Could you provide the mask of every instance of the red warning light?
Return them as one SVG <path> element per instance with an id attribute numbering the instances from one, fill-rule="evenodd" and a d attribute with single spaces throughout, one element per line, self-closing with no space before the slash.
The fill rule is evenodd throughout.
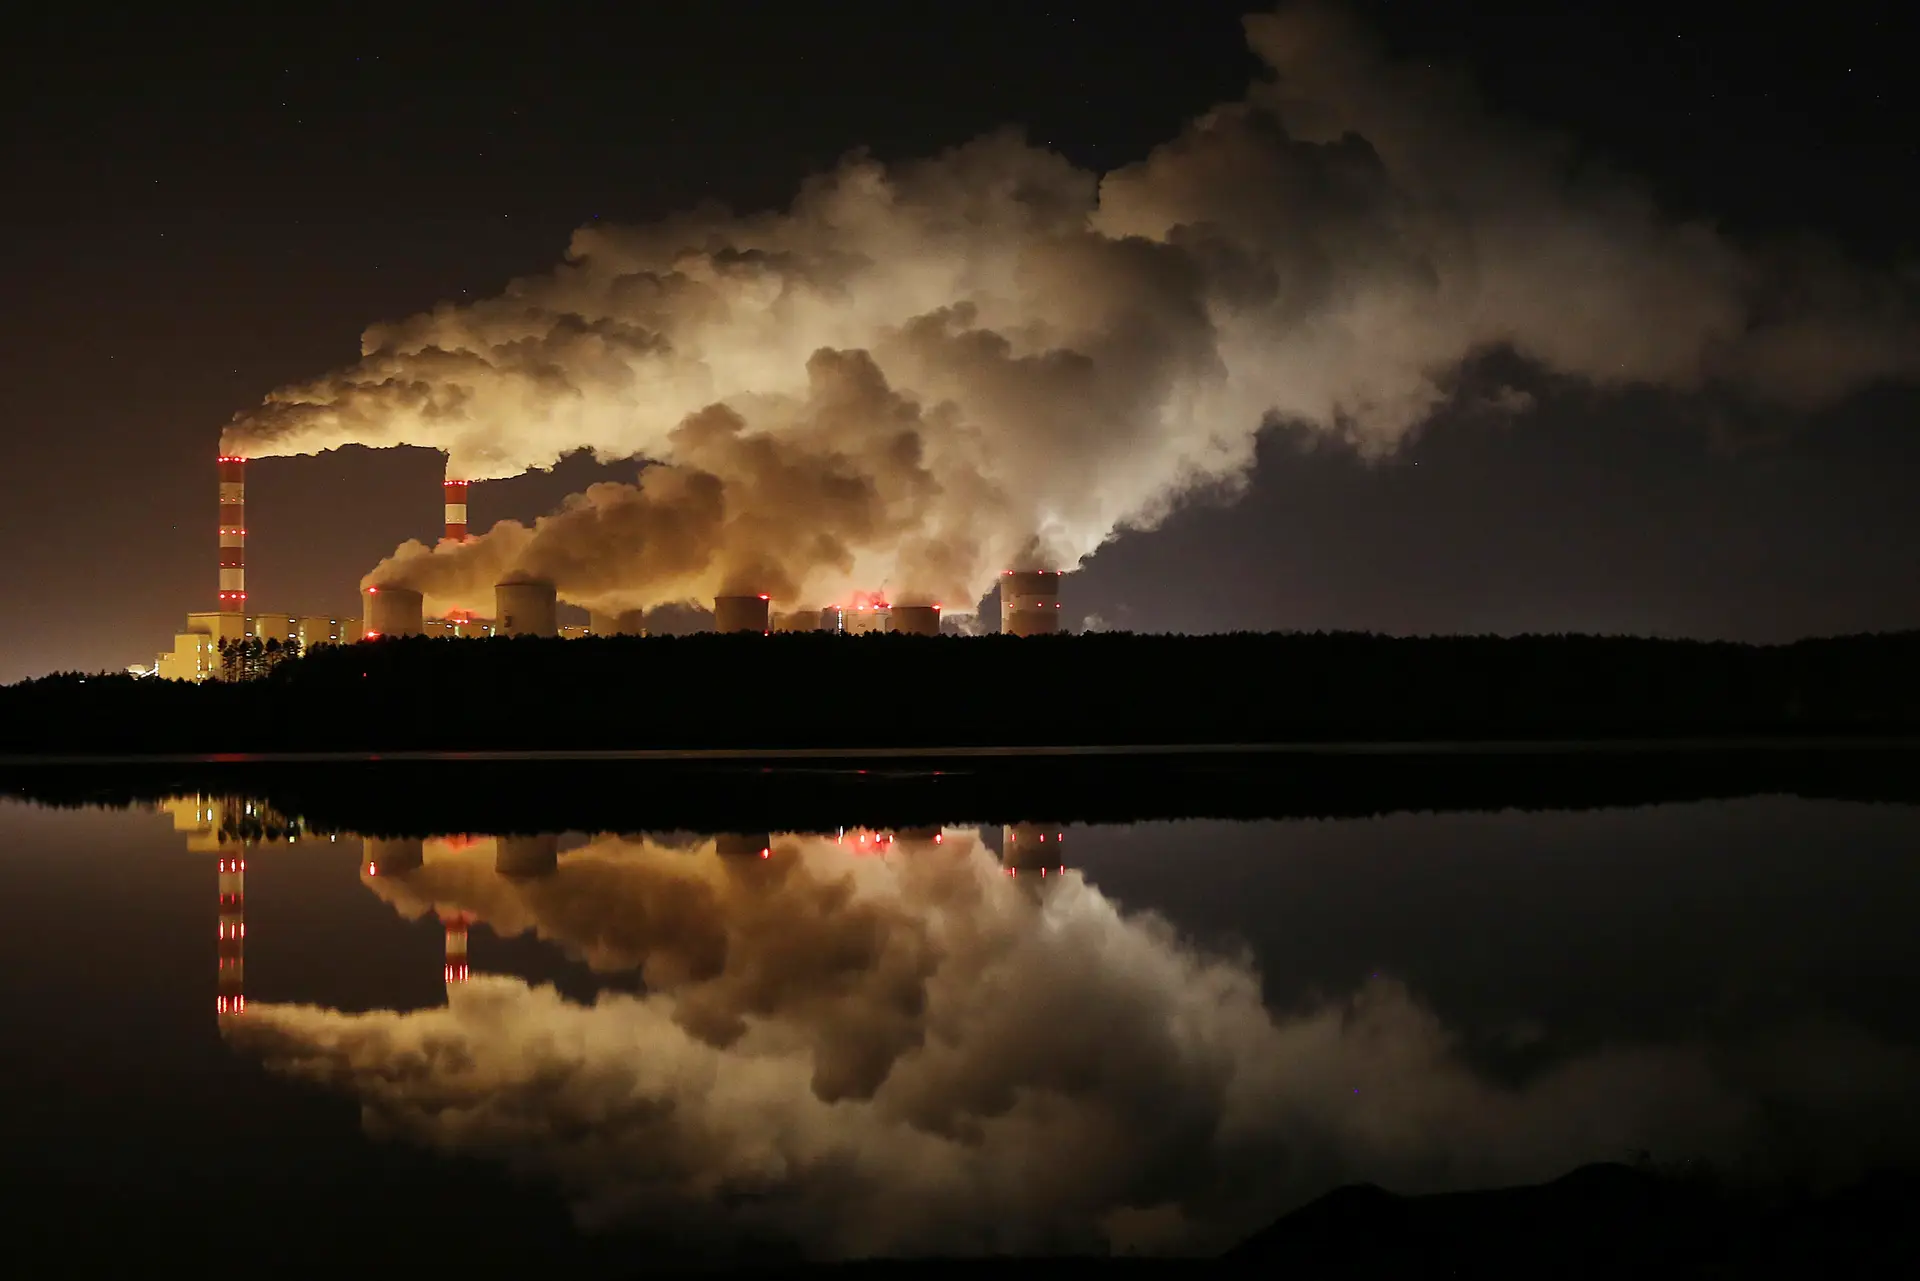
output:
<path id="1" fill-rule="evenodd" d="M 766 593 L 758 594 L 758 599 L 763 600 L 769 600 L 770 596 Z"/>
<path id="2" fill-rule="evenodd" d="M 770 858 L 770 848 L 763 848 L 760 853 L 760 856 L 764 859 Z"/>

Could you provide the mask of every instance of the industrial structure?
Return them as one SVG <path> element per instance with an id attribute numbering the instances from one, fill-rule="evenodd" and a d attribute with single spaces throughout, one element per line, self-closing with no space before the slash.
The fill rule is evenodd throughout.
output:
<path id="1" fill-rule="evenodd" d="M 299 613 L 256 613 L 249 607 L 245 569 L 246 551 L 245 458 L 222 454 L 218 459 L 218 585 L 215 610 L 191 612 L 169 651 L 157 655 L 152 669 L 131 668 L 137 674 L 196 681 L 251 673 L 256 669 L 236 671 L 233 656 L 268 649 L 274 654 L 384 637 L 597 636 L 645 636 L 648 632 L 644 610 L 594 611 L 587 626 L 559 624 L 557 590 L 551 582 L 515 578 L 496 584 L 494 619 L 458 612 L 426 618 L 423 592 L 397 583 L 377 583 L 363 589 L 363 619 Z M 942 633 L 942 606 L 937 603 L 894 605 L 878 594 L 856 593 L 850 604 L 774 614 L 768 593 L 719 595 L 713 601 L 714 631 L 728 633 L 817 630 L 852 636 L 879 632 L 936 637 Z M 1060 630 L 1060 570 L 1008 570 L 1000 580 L 1001 633 L 1019 636 L 1054 634 Z M 469 480 L 448 474 L 443 482 L 444 538 L 457 543 L 469 539 Z"/>
<path id="2" fill-rule="evenodd" d="M 754 595 L 727 595 L 717 596 L 714 603 L 715 631 L 723 633 L 767 633 L 771 631 L 770 608 L 770 597 L 765 593 Z"/>
<path id="3" fill-rule="evenodd" d="M 1009 571 L 1004 572 L 999 586 L 1002 634 L 1019 636 L 1050 635 L 1059 632 L 1059 590 L 1062 574 L 1058 571 Z"/>

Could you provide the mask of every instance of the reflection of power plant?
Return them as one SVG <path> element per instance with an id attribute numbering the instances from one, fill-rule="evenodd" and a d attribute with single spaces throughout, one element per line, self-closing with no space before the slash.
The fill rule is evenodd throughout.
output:
<path id="1" fill-rule="evenodd" d="M 470 975 L 468 956 L 468 931 L 473 919 L 468 914 L 460 912 L 450 912 L 441 915 L 445 933 L 445 951 L 444 980 L 449 985 L 466 982 Z"/>
<path id="2" fill-rule="evenodd" d="M 1042 877 L 1064 873 L 1064 831 L 1056 826 L 1028 823 L 1003 825 L 1001 861 L 1009 875 L 1034 874 Z"/>

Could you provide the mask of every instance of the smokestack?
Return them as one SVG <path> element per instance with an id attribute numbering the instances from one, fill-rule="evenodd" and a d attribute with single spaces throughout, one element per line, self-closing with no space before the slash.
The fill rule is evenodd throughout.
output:
<path id="1" fill-rule="evenodd" d="M 533 581 L 507 581 L 495 585 L 495 617 L 496 635 L 553 637 L 558 635 L 556 589 L 552 583 Z"/>
<path id="2" fill-rule="evenodd" d="M 590 613 L 589 631 L 597 636 L 610 636 L 619 635 L 642 636 L 647 635 L 644 610 L 636 609 L 616 612 L 595 611 Z"/>
<path id="3" fill-rule="evenodd" d="M 240 852 L 230 851 L 218 859 L 218 964 L 216 1014 L 222 1016 L 242 1014 L 245 1010 L 244 977 L 244 878 L 245 860 Z"/>
<path id="4" fill-rule="evenodd" d="M 245 458 L 233 455 L 221 455 L 218 459 L 219 487 L 219 570 L 218 611 L 225 613 L 244 613 L 246 608 L 245 575 Z"/>
<path id="5" fill-rule="evenodd" d="M 382 636 L 412 636 L 424 634 L 424 605 L 422 593 L 409 588 L 387 585 L 375 585 L 364 589 L 364 639 L 375 639 Z"/>
<path id="6" fill-rule="evenodd" d="M 461 542 L 468 538 L 467 504 L 469 481 L 462 479 L 455 479 L 450 473 L 443 483 L 443 492 L 445 511 L 445 538 L 450 541 Z"/>
<path id="7" fill-rule="evenodd" d="M 767 594 L 719 596 L 715 598 L 715 631 L 723 633 L 743 633 L 758 632 L 764 634 L 770 632 L 770 598 Z"/>
<path id="8" fill-rule="evenodd" d="M 896 605 L 891 608 L 889 629 L 892 633 L 925 636 L 939 636 L 941 605 L 929 605 Z"/>
<path id="9" fill-rule="evenodd" d="M 1059 630 L 1058 595 L 1062 574 L 1057 571 L 1010 571 L 1004 572 L 999 586 L 1002 634 L 1024 636 L 1056 634 Z"/>

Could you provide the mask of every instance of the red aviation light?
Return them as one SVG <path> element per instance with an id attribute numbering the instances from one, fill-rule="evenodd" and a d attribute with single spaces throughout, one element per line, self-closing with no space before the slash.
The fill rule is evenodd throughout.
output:
<path id="1" fill-rule="evenodd" d="M 944 838 L 943 834 L 936 834 L 934 838 L 935 845 L 942 844 Z"/>
<path id="2" fill-rule="evenodd" d="M 770 848 L 763 848 L 760 852 L 760 857 L 763 859 L 770 859 Z"/>
<path id="3" fill-rule="evenodd" d="M 760 593 L 757 598 L 764 601 L 770 600 L 770 596 L 765 593 Z"/>
<path id="4" fill-rule="evenodd" d="M 379 590 L 377 586 L 366 588 L 367 593 L 368 595 L 377 594 Z"/>
<path id="5" fill-rule="evenodd" d="M 377 864 L 370 862 L 367 867 L 368 875 L 371 877 L 378 875 Z"/>

